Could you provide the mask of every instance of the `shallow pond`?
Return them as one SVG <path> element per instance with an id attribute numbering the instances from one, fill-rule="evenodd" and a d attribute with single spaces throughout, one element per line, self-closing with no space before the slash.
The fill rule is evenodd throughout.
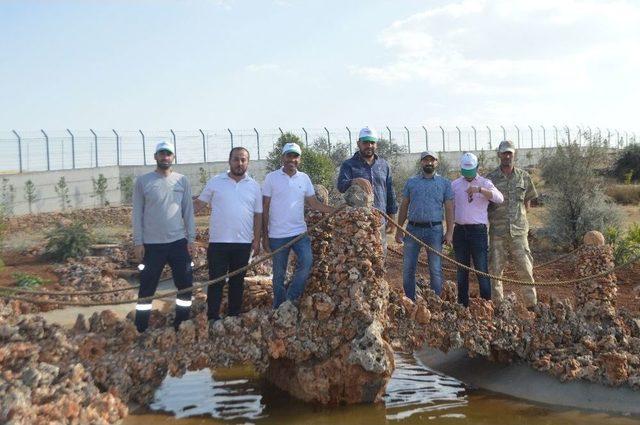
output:
<path id="1" fill-rule="evenodd" d="M 195 425 L 250 423 L 265 425 L 286 423 L 319 425 L 340 424 L 352 425 L 387 424 L 512 424 L 544 425 L 559 424 L 592 424 L 596 425 L 631 424 L 640 425 L 640 418 L 619 416 L 529 403 L 482 390 L 467 387 L 458 380 L 441 375 L 420 364 L 411 354 L 396 354 L 396 369 L 388 385 L 383 403 L 375 405 L 355 405 L 329 408 L 300 402 L 261 380 L 247 368 L 238 368 L 216 371 L 212 375 L 209 370 L 190 372 L 180 378 L 167 377 L 157 392 L 154 401 L 148 410 L 135 412 L 125 419 L 123 425 Z"/>

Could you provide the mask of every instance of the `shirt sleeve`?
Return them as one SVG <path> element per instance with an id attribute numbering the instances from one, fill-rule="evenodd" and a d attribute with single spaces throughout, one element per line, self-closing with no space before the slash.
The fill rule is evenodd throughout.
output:
<path id="1" fill-rule="evenodd" d="M 524 177 L 526 181 L 527 188 L 525 194 L 525 201 L 530 201 L 528 200 L 534 199 L 538 197 L 538 194 L 534 184 L 529 174 L 527 173 L 526 172 Z"/>
<path id="2" fill-rule="evenodd" d="M 387 192 L 386 214 L 397 214 L 398 208 L 395 191 L 393 184 L 393 181 L 391 169 L 387 164 L 386 194 Z"/>
<path id="3" fill-rule="evenodd" d="M 255 192 L 254 209 L 254 213 L 262 213 L 263 211 L 262 192 L 259 185 L 256 182 L 254 192 Z"/>
<path id="4" fill-rule="evenodd" d="M 304 191 L 304 196 L 306 197 L 313 196 L 316 194 L 316 190 L 313 187 L 313 182 L 312 184 L 311 179 L 306 173 L 305 175 L 307 182 L 306 186 L 307 186 Z"/>
<path id="5" fill-rule="evenodd" d="M 185 189 L 182 201 L 182 213 L 186 231 L 188 243 L 192 243 L 195 242 L 195 221 L 191 188 L 190 184 L 186 176 L 182 178 Z"/>
<path id="6" fill-rule="evenodd" d="M 132 222 L 133 242 L 135 246 L 142 245 L 143 243 L 143 225 L 144 203 L 144 188 L 140 177 L 136 178 L 132 201 L 133 205 L 132 214 Z"/>
<path id="7" fill-rule="evenodd" d="M 339 192 L 344 193 L 351 186 L 352 176 L 352 171 L 350 166 L 346 160 L 341 165 L 337 181 L 337 188 Z"/>
<path id="8" fill-rule="evenodd" d="M 263 183 L 262 191 L 262 195 L 264 196 L 271 197 L 272 195 L 271 174 L 267 174 Z"/>
<path id="9" fill-rule="evenodd" d="M 491 197 L 490 202 L 497 204 L 500 204 L 504 202 L 504 197 L 502 193 L 497 189 L 491 180 L 487 179 L 485 179 L 483 187 L 490 190 L 492 194 L 492 199 Z"/>
<path id="10" fill-rule="evenodd" d="M 211 204 L 213 195 L 213 178 L 210 178 L 207 183 L 198 197 L 198 200 Z"/>
<path id="11" fill-rule="evenodd" d="M 452 200 L 454 199 L 454 195 L 453 193 L 451 181 L 447 179 L 444 179 L 445 184 L 444 191 L 444 199 L 445 201 Z"/>
<path id="12" fill-rule="evenodd" d="M 409 198 L 410 200 L 410 187 L 409 189 L 411 179 L 408 179 L 405 183 L 403 188 L 402 193 L 403 198 Z"/>

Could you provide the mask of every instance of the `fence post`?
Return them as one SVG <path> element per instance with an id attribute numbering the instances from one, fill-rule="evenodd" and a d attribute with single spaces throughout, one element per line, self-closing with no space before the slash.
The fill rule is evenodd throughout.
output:
<path id="1" fill-rule="evenodd" d="M 305 147 L 309 148 L 308 147 L 308 134 L 305 128 L 303 127 L 302 126 L 303 133 L 304 131 L 305 139 Z"/>
<path id="2" fill-rule="evenodd" d="M 331 152 L 331 144 L 330 133 L 329 131 L 325 126 L 324 129 L 327 135 L 328 146 L 329 148 L 329 152 Z"/>
<path id="3" fill-rule="evenodd" d="M 173 129 L 170 129 L 170 132 L 172 136 L 172 139 L 174 151 L 174 158 L 175 164 L 178 164 L 177 147 L 177 142 L 175 133 Z"/>
<path id="4" fill-rule="evenodd" d="M 255 127 L 254 130 L 254 131 L 256 135 L 257 146 L 257 150 L 258 160 L 260 160 L 260 142 L 259 133 Z"/>
<path id="5" fill-rule="evenodd" d="M 425 135 L 425 146 L 427 152 L 429 149 L 428 132 L 426 127 L 424 126 L 421 127 L 423 128 Z"/>
<path id="6" fill-rule="evenodd" d="M 350 155 L 352 152 L 352 136 L 351 131 L 347 125 L 346 127 L 345 127 L 348 133 L 349 141 L 349 149 Z"/>
<path id="7" fill-rule="evenodd" d="M 14 130 L 12 130 L 12 131 L 17 138 L 18 144 L 18 149 L 19 169 L 19 173 L 23 173 L 23 162 L 21 144 L 21 138 L 19 134 Z"/>
<path id="8" fill-rule="evenodd" d="M 567 135 L 567 142 L 570 143 L 571 143 L 570 130 L 568 126 L 565 126 L 565 128 Z"/>
<path id="9" fill-rule="evenodd" d="M 227 129 L 230 135 L 231 150 L 232 149 L 234 148 L 234 146 L 233 133 L 232 132 L 229 128 Z"/>
<path id="10" fill-rule="evenodd" d="M 534 148 L 533 133 L 533 129 L 529 124 L 528 127 L 530 130 L 530 136 L 531 146 L 532 150 Z"/>
<path id="11" fill-rule="evenodd" d="M 202 140 L 203 156 L 203 160 L 205 164 L 207 161 L 206 144 L 206 140 L 204 132 L 203 133 L 202 129 L 199 129 L 199 131 L 201 135 Z"/>
<path id="12" fill-rule="evenodd" d="M 283 130 L 279 127 L 278 128 L 281 134 L 281 136 L 284 136 L 284 134 Z"/>
<path id="13" fill-rule="evenodd" d="M 51 170 L 50 169 L 50 157 L 49 142 L 49 138 L 45 131 L 41 129 L 41 133 L 44 135 L 46 143 L 46 153 L 47 167 L 47 171 Z"/>
<path id="14" fill-rule="evenodd" d="M 457 129 L 458 134 L 459 148 L 459 152 L 462 152 L 461 137 L 461 131 L 458 126 L 454 127 Z"/>
<path id="15" fill-rule="evenodd" d="M 116 160 L 118 167 L 120 164 L 120 142 L 119 135 L 114 128 L 112 131 L 115 134 L 116 138 Z"/>
<path id="16" fill-rule="evenodd" d="M 474 151 L 477 151 L 477 131 L 475 127 L 473 126 L 470 127 L 473 129 L 474 135 Z"/>
<path id="17" fill-rule="evenodd" d="M 514 125 L 517 131 L 517 148 L 520 149 L 520 131 L 519 127 L 516 125 Z"/>
<path id="18" fill-rule="evenodd" d="M 410 142 L 410 133 L 407 127 L 405 125 L 404 127 L 407 133 L 407 141 L 408 153 L 411 153 Z"/>
<path id="19" fill-rule="evenodd" d="M 95 157 L 95 166 L 98 167 L 98 139 L 97 135 L 93 129 L 90 129 L 90 132 L 93 134 L 94 138 L 94 143 L 95 153 L 94 151 Z"/>
<path id="20" fill-rule="evenodd" d="M 617 138 L 617 143 L 619 148 L 621 147 L 620 136 L 619 132 L 620 131 L 616 130 L 615 129 Z"/>
<path id="21" fill-rule="evenodd" d="M 445 139 L 445 131 L 442 126 L 439 126 L 440 130 L 441 128 L 442 136 L 442 142 L 443 152 L 446 152 Z"/>
<path id="22" fill-rule="evenodd" d="M 138 130 L 141 136 L 142 141 L 143 155 L 143 163 L 146 167 L 147 164 L 146 157 L 146 139 L 144 134 L 142 130 L 140 129 Z"/>
<path id="23" fill-rule="evenodd" d="M 505 130 L 504 126 L 501 125 L 500 127 L 502 128 L 503 134 L 503 140 L 507 140 L 506 134 L 506 130 Z"/>
<path id="24" fill-rule="evenodd" d="M 577 141 L 578 139 L 578 145 L 581 146 L 582 144 L 582 137 L 583 131 L 581 127 L 579 126 L 577 126 L 578 130 Z"/>
<path id="25" fill-rule="evenodd" d="M 488 126 L 486 126 L 487 130 L 488 130 L 489 140 L 489 150 L 492 150 L 492 137 L 491 128 Z"/>
<path id="26" fill-rule="evenodd" d="M 392 134 L 390 129 L 387 125 L 386 128 L 388 132 L 389 138 L 389 142 L 391 145 Z"/>
<path id="27" fill-rule="evenodd" d="M 588 130 L 588 136 L 586 136 L 589 143 L 591 143 L 593 141 L 593 137 L 591 128 L 588 126 L 584 127 Z"/>
<path id="28" fill-rule="evenodd" d="M 75 169 L 75 138 L 71 131 L 67 128 L 66 130 L 71 137 L 72 158 L 72 169 Z"/>
<path id="29" fill-rule="evenodd" d="M 546 130 L 544 126 L 543 125 L 539 126 L 542 128 L 543 134 L 543 148 L 546 148 Z"/>
<path id="30" fill-rule="evenodd" d="M 555 144 L 557 148 L 558 145 L 558 130 L 556 126 L 554 124 L 553 126 L 555 133 Z"/>

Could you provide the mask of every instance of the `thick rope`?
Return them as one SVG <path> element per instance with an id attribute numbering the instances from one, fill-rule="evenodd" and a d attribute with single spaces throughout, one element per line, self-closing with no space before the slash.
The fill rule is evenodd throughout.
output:
<path id="1" fill-rule="evenodd" d="M 386 218 L 386 220 L 392 224 L 414 240 L 420 245 L 439 256 L 445 260 L 450 262 L 461 268 L 465 269 L 478 275 L 487 277 L 495 280 L 499 280 L 505 283 L 509 283 L 524 286 L 563 286 L 578 283 L 608 275 L 619 269 L 626 267 L 640 259 L 640 255 L 636 255 L 625 262 L 612 268 L 596 274 L 589 276 L 567 280 L 543 282 L 533 282 L 525 281 L 509 278 L 502 276 L 497 276 L 477 270 L 469 266 L 463 264 L 443 254 L 406 230 L 384 212 L 374 209 L 377 212 Z"/>
<path id="2" fill-rule="evenodd" d="M 286 244 L 271 252 L 267 255 L 263 256 L 241 268 L 228 273 L 225 275 L 212 280 L 197 283 L 188 288 L 180 290 L 175 290 L 164 293 L 146 297 L 142 297 L 132 300 L 118 300 L 107 302 L 84 302 L 45 300 L 39 300 L 28 297 L 11 295 L 0 293 L 0 297 L 11 300 L 15 300 L 28 302 L 36 304 L 51 304 L 63 306 L 76 306 L 83 307 L 100 306 L 119 305 L 142 302 L 145 303 L 158 299 L 168 298 L 207 287 L 225 280 L 252 268 L 266 261 L 279 252 L 290 247 L 304 237 L 311 231 L 323 224 L 347 206 L 347 204 L 343 204 L 307 229 L 307 231 L 299 235 Z"/>

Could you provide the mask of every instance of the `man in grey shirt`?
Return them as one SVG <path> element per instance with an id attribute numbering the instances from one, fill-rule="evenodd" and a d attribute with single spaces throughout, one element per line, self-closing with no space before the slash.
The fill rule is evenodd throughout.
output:
<path id="1" fill-rule="evenodd" d="M 156 146 L 154 157 L 157 164 L 156 170 L 140 176 L 136 179 L 133 197 L 133 231 L 134 253 L 140 262 L 140 279 L 139 298 L 154 296 L 164 265 L 168 263 L 171 268 L 175 285 L 179 289 L 191 288 L 193 280 L 191 257 L 193 253 L 195 237 L 195 224 L 190 184 L 185 176 L 173 171 L 171 165 L 175 158 L 174 148 L 170 143 L 162 142 Z M 177 296 L 174 326 L 177 330 L 181 322 L 189 319 L 191 304 L 191 291 Z M 151 301 L 139 301 L 136 306 L 135 324 L 140 333 L 147 329 L 152 307 Z"/>

